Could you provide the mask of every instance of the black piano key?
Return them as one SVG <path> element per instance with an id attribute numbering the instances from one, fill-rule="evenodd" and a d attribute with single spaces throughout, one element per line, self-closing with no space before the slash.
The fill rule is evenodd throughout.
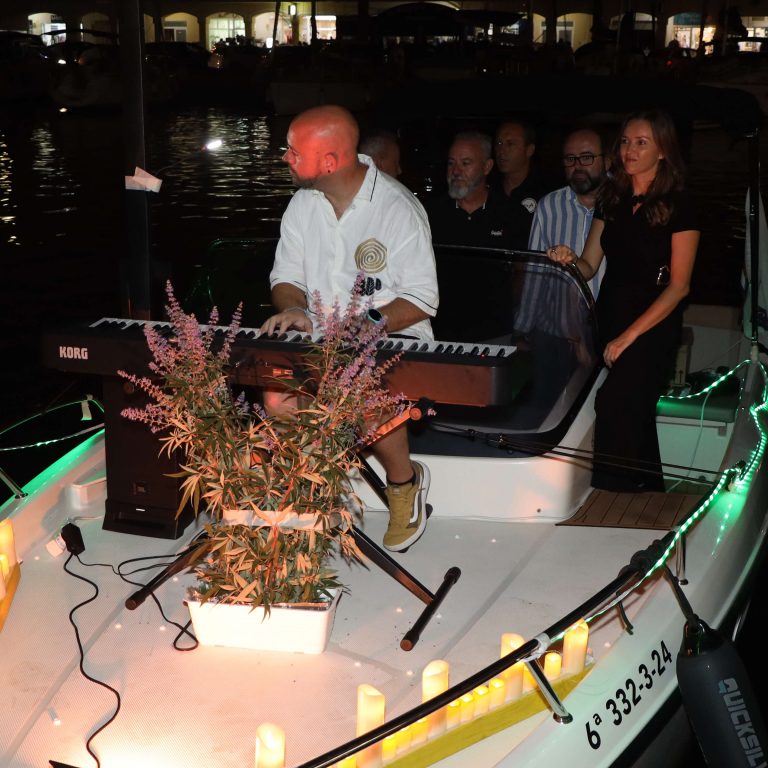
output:
<path id="1" fill-rule="evenodd" d="M 490 347 L 486 346 L 487 347 L 484 347 L 481 353 L 482 356 L 486 356 L 490 354 Z"/>
<path id="2" fill-rule="evenodd" d="M 455 350 L 455 353 L 458 354 L 463 354 L 464 352 L 464 346 L 462 345 L 458 345 Z"/>
<path id="3" fill-rule="evenodd" d="M 434 351 L 436 353 L 440 353 L 444 351 L 445 347 L 444 343 L 439 343 L 441 344 L 438 344 Z"/>
<path id="4" fill-rule="evenodd" d="M 449 344 L 445 349 L 444 351 L 448 354 L 453 353 L 454 349 L 454 345 L 453 344 Z"/>
<path id="5" fill-rule="evenodd" d="M 404 345 L 402 341 L 398 341 L 393 345 L 393 349 L 397 351 L 399 351 L 404 348 L 403 347 Z"/>
<path id="6" fill-rule="evenodd" d="M 470 351 L 469 354 L 472 355 L 478 355 L 480 350 L 478 346 L 474 346 Z"/>
<path id="7" fill-rule="evenodd" d="M 429 350 L 429 344 L 428 342 L 424 342 L 419 348 L 420 353 L 421 352 L 425 352 Z"/>

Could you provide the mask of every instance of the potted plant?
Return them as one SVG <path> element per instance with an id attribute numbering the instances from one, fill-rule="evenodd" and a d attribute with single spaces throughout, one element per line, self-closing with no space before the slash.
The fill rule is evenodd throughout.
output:
<path id="1" fill-rule="evenodd" d="M 380 419 L 403 410 L 403 399 L 388 392 L 382 378 L 397 358 L 378 366 L 374 350 L 384 331 L 366 320 L 358 284 L 344 312 L 337 303 L 327 312 L 316 295 L 320 341 L 307 343 L 300 374 L 278 382 L 298 399 L 299 407 L 291 418 L 268 416 L 259 405 L 249 403 L 243 393 L 235 393 L 228 377 L 233 342 L 240 328 L 240 307 L 225 330 L 217 329 L 218 313 L 214 308 L 207 326 L 201 326 L 194 315 L 184 313 L 169 283 L 167 290 L 171 335 L 161 334 L 149 325 L 144 329 L 152 357 L 150 378 L 118 372 L 147 394 L 149 401 L 143 408 L 123 410 L 124 417 L 145 423 L 159 434 L 163 451 L 180 456 L 181 509 L 190 501 L 196 514 L 206 514 L 204 553 L 193 570 L 198 581 L 188 601 L 199 640 L 217 643 L 232 636 L 232 619 L 216 618 L 213 632 L 199 628 L 195 618 L 231 606 L 257 627 L 271 623 L 277 607 L 311 605 L 325 610 L 342 587 L 329 561 L 338 552 L 345 560 L 360 560 L 351 530 L 354 520 L 348 476 L 361 465 L 357 450 L 370 440 Z M 241 637 L 230 644 L 262 647 L 260 641 Z M 277 639 L 276 647 L 286 649 L 286 639 Z"/>

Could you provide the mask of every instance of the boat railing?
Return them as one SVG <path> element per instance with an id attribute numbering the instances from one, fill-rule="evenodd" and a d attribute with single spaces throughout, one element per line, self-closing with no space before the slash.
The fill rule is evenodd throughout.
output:
<path id="1" fill-rule="evenodd" d="M 662 567 L 673 550 L 680 533 L 674 529 L 651 544 L 648 548 L 636 552 L 618 576 L 577 607 L 535 637 L 527 641 L 518 648 L 434 697 L 376 728 L 316 758 L 301 764 L 298 768 L 327 768 L 374 745 L 389 736 L 448 705 L 494 678 L 502 675 L 514 665 L 521 662 L 525 664 L 558 722 L 568 724 L 572 718 L 543 673 L 536 660 L 573 625 L 588 618 L 593 618 L 615 606 L 657 570 Z M 739 470 L 735 469 L 727 474 L 735 477 Z"/>

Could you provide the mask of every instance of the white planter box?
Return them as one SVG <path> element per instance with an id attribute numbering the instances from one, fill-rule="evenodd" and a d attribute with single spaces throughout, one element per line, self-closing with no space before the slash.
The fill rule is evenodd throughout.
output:
<path id="1" fill-rule="evenodd" d="M 263 608 L 254 609 L 246 605 L 221 604 L 212 602 L 202 603 L 191 599 L 187 600 L 195 635 L 200 644 L 274 651 L 283 651 L 316 654 L 323 653 L 329 640 L 340 594 L 337 590 L 331 602 L 314 607 L 304 606 L 277 605 L 271 608 L 269 616 L 265 617 Z"/>

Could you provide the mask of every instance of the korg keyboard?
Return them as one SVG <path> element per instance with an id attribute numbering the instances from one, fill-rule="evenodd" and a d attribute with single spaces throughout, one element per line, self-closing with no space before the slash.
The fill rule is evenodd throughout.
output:
<path id="1" fill-rule="evenodd" d="M 392 392 L 401 393 L 408 399 L 426 398 L 437 403 L 476 406 L 504 405 L 511 401 L 519 389 L 523 365 L 516 347 L 479 343 L 410 340 L 389 337 L 379 343 L 377 359 L 385 360 L 399 353 L 401 358 L 386 375 L 387 385 Z M 149 352 L 144 334 L 145 325 L 150 325 L 160 333 L 171 334 L 170 323 L 113 318 L 103 318 L 91 324 L 63 331 L 51 331 L 44 334 L 42 341 L 42 360 L 44 365 L 67 372 L 115 376 L 118 369 L 141 375 L 148 375 Z M 302 357 L 313 337 L 301 332 L 291 331 L 279 336 L 264 336 L 258 329 L 240 328 L 232 347 L 232 378 L 236 384 L 258 386 L 275 385 L 275 380 L 290 373 L 301 365 Z M 215 332 L 223 339 L 226 327 L 216 327 Z"/>

